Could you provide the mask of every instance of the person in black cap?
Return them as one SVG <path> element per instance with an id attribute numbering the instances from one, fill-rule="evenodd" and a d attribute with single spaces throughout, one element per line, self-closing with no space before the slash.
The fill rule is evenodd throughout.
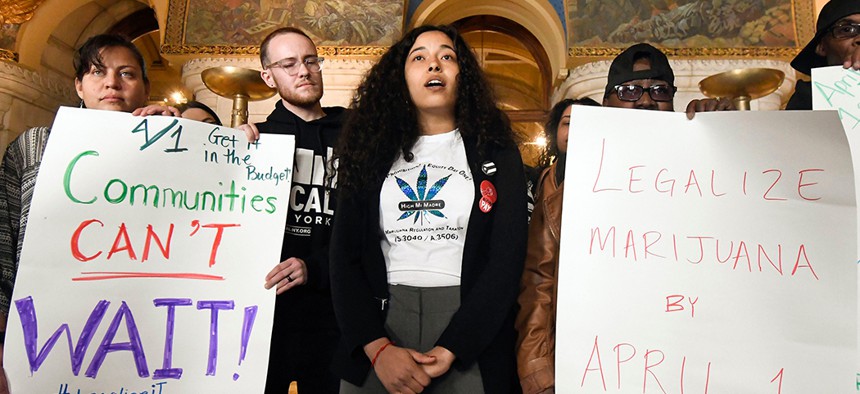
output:
<path id="1" fill-rule="evenodd" d="M 602 106 L 611 107 L 630 108 L 669 111 L 674 111 L 674 95 L 677 89 L 674 85 L 674 73 L 665 54 L 653 46 L 645 43 L 638 43 L 626 49 L 614 59 L 610 67 Z M 690 119 L 695 112 L 730 110 L 735 109 L 733 103 L 725 98 L 720 99 L 700 99 L 692 100 L 687 106 L 685 111 Z"/>
<path id="2" fill-rule="evenodd" d="M 817 31 L 815 36 L 791 62 L 792 67 L 798 71 L 807 75 L 811 75 L 811 68 L 840 65 L 846 68 L 860 69 L 860 0 L 832 0 L 823 7 L 817 21 Z M 787 110 L 812 110 L 812 97 L 811 82 L 799 80 L 796 85 L 795 90 L 786 107 Z"/>
<path id="3" fill-rule="evenodd" d="M 542 175 L 541 189 L 529 229 L 527 252 L 518 300 L 521 307 L 515 323 L 519 334 L 517 351 L 518 373 L 523 394 L 542 394 L 555 393 L 555 318 L 557 309 L 556 292 L 558 286 L 560 223 L 563 207 L 563 177 L 558 177 L 561 167 L 554 165 Z M 614 59 L 610 67 L 602 106 L 667 111 L 673 111 L 673 101 L 675 92 L 674 75 L 667 58 L 660 50 L 648 44 L 641 43 L 631 46 Z M 691 101 L 685 109 L 689 118 L 696 112 L 735 109 L 729 99 L 705 99 Z M 553 120 L 546 128 L 566 131 L 567 127 L 558 127 L 565 115 L 570 123 L 570 110 L 564 111 L 565 102 L 569 105 L 576 101 L 566 99 L 552 109 Z"/>

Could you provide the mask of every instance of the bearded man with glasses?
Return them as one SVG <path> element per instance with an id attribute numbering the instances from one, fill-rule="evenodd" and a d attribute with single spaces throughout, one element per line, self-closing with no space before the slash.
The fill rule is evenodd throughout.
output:
<path id="1" fill-rule="evenodd" d="M 798 71 L 807 75 L 811 75 L 811 68 L 840 65 L 847 69 L 860 70 L 860 0 L 832 0 L 823 7 L 817 21 L 817 31 L 815 36 L 797 56 L 791 62 L 792 67 Z M 787 110 L 812 110 L 812 95 L 811 82 L 799 80 L 796 85 L 795 90 L 786 107 Z"/>
<path id="2" fill-rule="evenodd" d="M 328 252 L 335 206 L 334 185 L 330 176 L 332 170 L 329 163 L 347 111 L 341 107 L 322 107 L 320 101 L 323 94 L 322 66 L 324 58 L 319 57 L 314 43 L 303 31 L 289 26 L 274 31 L 263 40 L 260 50 L 263 80 L 272 88 L 276 88 L 281 98 L 264 123 L 240 125 L 251 141 L 257 140 L 262 133 L 295 135 L 295 155 L 287 222 L 281 250 L 281 263 L 276 263 L 265 279 L 266 289 L 275 288 L 277 294 L 265 393 L 287 393 L 291 382 L 296 380 L 300 393 L 338 393 L 339 381 L 329 369 L 339 336 L 330 293 Z M 247 262 L 269 264 L 273 262 Z"/>
<path id="3" fill-rule="evenodd" d="M 677 89 L 674 85 L 674 74 L 667 57 L 658 49 L 646 43 L 639 43 L 626 49 L 614 59 L 610 67 L 602 106 L 609 107 L 630 108 L 651 110 L 674 111 L 674 95 Z M 689 119 L 696 112 L 731 110 L 735 109 L 730 99 L 704 99 L 692 100 L 687 106 L 685 111 Z"/>

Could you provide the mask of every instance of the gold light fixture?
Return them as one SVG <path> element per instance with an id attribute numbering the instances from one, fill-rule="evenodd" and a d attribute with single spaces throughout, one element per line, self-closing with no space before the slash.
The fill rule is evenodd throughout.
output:
<path id="1" fill-rule="evenodd" d="M 737 69 L 713 75 L 706 78 L 699 83 L 699 88 L 705 96 L 713 98 L 728 98 L 732 100 L 738 110 L 750 110 L 750 101 L 767 95 L 777 90 L 784 80 L 785 74 L 779 70 L 767 68 L 748 68 L 746 69 Z"/>
<path id="2" fill-rule="evenodd" d="M 206 87 L 219 96 L 232 99 L 233 103 L 231 115 L 231 128 L 247 123 L 248 115 L 248 102 L 267 99 L 276 93 L 276 89 L 270 87 L 263 81 L 259 71 L 255 70 L 231 66 L 220 66 L 205 70 L 200 74 Z"/>

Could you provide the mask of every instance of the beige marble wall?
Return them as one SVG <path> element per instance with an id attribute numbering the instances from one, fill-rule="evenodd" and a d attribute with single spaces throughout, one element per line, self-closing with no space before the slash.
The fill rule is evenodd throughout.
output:
<path id="1" fill-rule="evenodd" d="M 323 106 L 348 106 L 353 96 L 355 88 L 361 81 L 365 73 L 376 62 L 371 60 L 326 58 L 323 71 L 324 94 L 321 101 Z M 248 58 L 204 58 L 188 61 L 182 68 L 182 80 L 184 85 L 192 91 L 196 99 L 213 108 L 224 122 L 229 122 L 232 108 L 232 99 L 219 97 L 205 87 L 200 74 L 208 68 L 220 66 L 232 66 L 260 70 L 259 58 Z M 269 99 L 249 103 L 249 122 L 262 122 L 273 109 L 275 104 L 280 97 L 276 96 Z"/>
<path id="2" fill-rule="evenodd" d="M 52 125 L 56 110 L 62 105 L 77 105 L 79 100 L 74 90 L 73 83 L 40 74 L 14 63 L 0 62 L 0 147 L 5 148 L 19 134 L 30 127 Z"/>
<path id="3" fill-rule="evenodd" d="M 774 93 L 756 100 L 752 100 L 750 104 L 752 110 L 779 110 L 788 99 L 793 91 L 796 80 L 796 74 L 788 62 L 773 60 L 739 60 L 718 59 L 714 60 L 669 60 L 675 74 L 675 85 L 679 88 L 675 98 L 675 111 L 683 111 L 690 100 L 704 97 L 700 91 L 698 85 L 701 80 L 711 75 L 739 68 L 769 68 L 776 69 L 785 73 L 785 79 L 780 87 Z M 582 65 L 573 69 L 565 80 L 553 93 L 552 104 L 566 98 L 579 98 L 587 96 L 601 102 L 603 98 L 604 89 L 611 60 L 605 60 Z"/>

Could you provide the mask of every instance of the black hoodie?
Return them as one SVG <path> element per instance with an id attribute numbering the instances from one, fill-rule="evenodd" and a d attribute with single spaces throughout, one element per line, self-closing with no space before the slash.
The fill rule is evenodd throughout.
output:
<path id="1" fill-rule="evenodd" d="M 335 206 L 334 189 L 337 180 L 328 180 L 331 170 L 327 164 L 340 132 L 347 111 L 342 107 L 323 107 L 326 116 L 310 122 L 306 122 L 285 108 L 280 99 L 266 121 L 256 125 L 261 134 L 295 135 L 296 147 L 288 214 L 281 252 L 281 262 L 293 256 L 302 259 L 307 265 L 307 282 L 288 291 L 277 297 L 273 331 L 277 333 L 282 328 L 312 331 L 319 328 L 336 328 L 330 292 L 328 251 Z"/>
<path id="2" fill-rule="evenodd" d="M 785 108 L 787 110 L 812 110 L 812 88 L 811 82 L 800 80 L 798 80 L 796 84 L 795 91 L 789 100 Z"/>

